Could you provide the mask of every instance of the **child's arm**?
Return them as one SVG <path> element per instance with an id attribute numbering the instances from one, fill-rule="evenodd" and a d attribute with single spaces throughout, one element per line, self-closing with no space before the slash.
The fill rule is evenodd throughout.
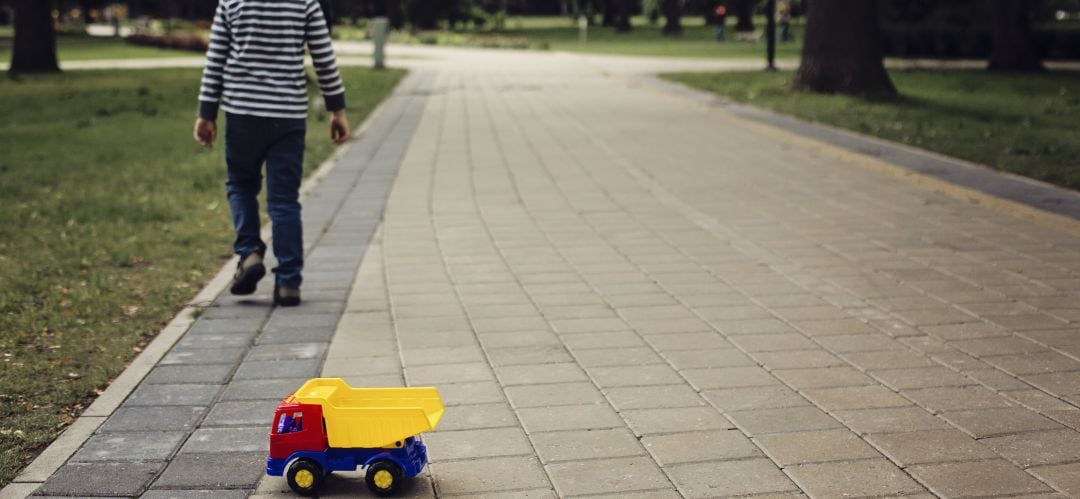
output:
<path id="1" fill-rule="evenodd" d="M 208 147 L 213 144 L 216 134 L 216 120 L 223 90 L 224 74 L 231 38 L 231 30 L 226 14 L 226 0 L 221 0 L 218 5 L 213 23 L 207 56 L 207 60 L 204 71 L 199 96 L 199 108 L 195 131 L 195 138 L 203 145 Z"/>
<path id="2" fill-rule="evenodd" d="M 331 136 L 334 142 L 339 144 L 344 143 L 350 133 L 347 119 L 344 111 L 346 106 L 345 97 L 345 90 L 338 70 L 328 27 L 318 0 L 308 0 L 306 30 L 306 42 L 313 61 L 320 88 L 324 98 L 327 110 L 333 112 L 333 119 L 331 123 Z"/>

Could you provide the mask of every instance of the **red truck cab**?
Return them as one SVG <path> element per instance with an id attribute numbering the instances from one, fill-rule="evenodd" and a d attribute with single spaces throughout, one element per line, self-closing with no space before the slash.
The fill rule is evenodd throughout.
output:
<path id="1" fill-rule="evenodd" d="M 269 457 L 277 459 L 285 459 L 300 451 L 309 451 L 318 452 L 325 451 L 328 447 L 328 440 L 326 434 L 322 412 L 322 407 L 318 405 L 290 402 L 291 394 L 279 406 L 275 412 L 270 439 L 270 448 Z"/>

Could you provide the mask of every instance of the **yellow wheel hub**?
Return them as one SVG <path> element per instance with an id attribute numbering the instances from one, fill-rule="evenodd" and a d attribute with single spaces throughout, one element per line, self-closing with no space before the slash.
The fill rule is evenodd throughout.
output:
<path id="1" fill-rule="evenodd" d="M 378 470 L 375 474 L 374 479 L 374 483 L 378 488 L 383 489 L 389 489 L 393 484 L 394 479 L 392 473 L 386 470 Z"/>
<path id="2" fill-rule="evenodd" d="M 311 471 L 307 470 L 300 470 L 294 475 L 294 480 L 299 487 L 305 489 L 311 488 L 314 484 L 315 480 L 315 476 Z"/>

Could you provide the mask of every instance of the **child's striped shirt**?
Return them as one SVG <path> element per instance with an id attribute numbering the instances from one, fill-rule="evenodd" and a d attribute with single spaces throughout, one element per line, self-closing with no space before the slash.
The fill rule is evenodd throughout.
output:
<path id="1" fill-rule="evenodd" d="M 337 67 L 328 28 L 318 0 L 219 0 L 213 24 L 206 64 L 199 96 L 199 116 L 213 121 L 216 117 L 219 105 L 228 113 L 280 118 L 306 118 L 308 106 L 304 52 L 305 43 L 313 61 L 318 81 L 328 110 L 335 111 L 345 108 L 344 88 Z"/>

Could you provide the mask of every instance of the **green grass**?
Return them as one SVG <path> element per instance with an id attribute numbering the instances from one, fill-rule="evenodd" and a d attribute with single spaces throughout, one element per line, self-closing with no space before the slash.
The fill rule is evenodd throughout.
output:
<path id="1" fill-rule="evenodd" d="M 685 73 L 665 75 L 669 79 L 719 94 L 740 102 L 930 150 L 1074 189 L 1080 189 L 1080 142 L 1075 134 L 1080 127 L 1080 73 L 1050 73 L 1038 75 L 999 75 L 978 71 L 894 71 L 890 74 L 903 97 L 895 102 L 873 102 L 853 97 L 796 93 L 789 91 L 792 73 Z"/>
<path id="2" fill-rule="evenodd" d="M 598 26 L 589 27 L 587 43 L 580 43 L 578 29 L 572 19 L 561 17 L 509 17 L 503 33 L 482 32 L 467 30 L 457 32 L 445 30 L 415 34 L 401 32 L 395 33 L 393 40 L 400 43 L 424 43 L 438 45 L 516 48 L 625 55 L 694 57 L 699 58 L 765 58 L 765 43 L 763 37 L 757 42 L 734 42 L 734 18 L 728 19 L 727 41 L 721 43 L 714 40 L 714 27 L 705 25 L 701 16 L 688 16 L 683 18 L 684 32 L 681 36 L 664 36 L 661 31 L 663 24 L 662 20 L 656 25 L 649 25 L 645 17 L 636 17 L 633 21 L 634 29 L 628 33 L 617 33 L 613 28 Z M 801 49 L 802 26 L 794 26 L 794 32 L 799 41 L 792 43 L 778 44 L 777 58 L 797 58 Z M 339 27 L 334 30 L 341 38 L 352 39 L 363 36 L 362 32 L 353 28 Z M 758 35 L 764 31 L 764 18 L 757 20 Z"/>
<path id="3" fill-rule="evenodd" d="M 125 366 L 186 301 L 190 299 L 230 254 L 231 233 L 224 196 L 223 143 L 207 152 L 191 139 L 200 71 L 182 70 L 75 72 L 0 81 L 0 209 L 0 486 L 6 484 L 37 452 L 49 443 Z M 352 123 L 358 124 L 391 89 L 403 73 L 344 67 Z M 311 113 L 305 164 L 309 171 L 332 153 L 326 113 Z"/>
<path id="4" fill-rule="evenodd" d="M 61 62 L 108 59 L 155 58 L 180 57 L 200 57 L 200 53 L 133 45 L 119 39 L 109 38 L 97 38 L 85 36 L 59 36 L 57 40 L 57 49 L 58 57 Z M 0 62 L 9 63 L 12 55 L 12 39 L 0 37 Z"/>

